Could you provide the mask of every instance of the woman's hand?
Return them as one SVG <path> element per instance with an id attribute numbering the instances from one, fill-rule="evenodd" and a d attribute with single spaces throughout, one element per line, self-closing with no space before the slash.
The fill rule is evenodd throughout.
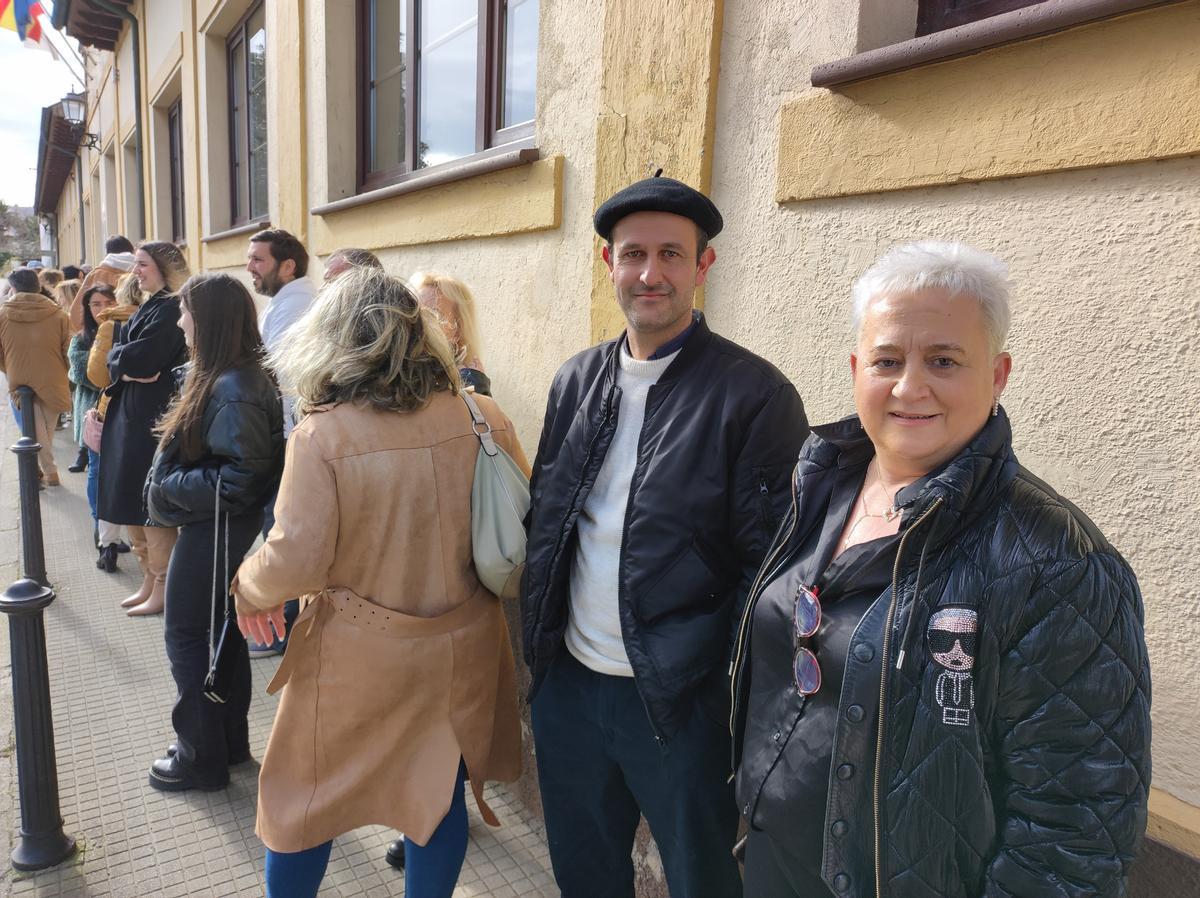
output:
<path id="1" fill-rule="evenodd" d="M 144 378 L 133 377 L 126 374 L 122 374 L 121 379 L 124 382 L 135 382 L 147 384 L 156 382 L 160 378 L 160 373 L 156 373 L 152 377 Z"/>
<path id="2" fill-rule="evenodd" d="M 283 603 L 274 608 L 266 610 L 256 610 L 248 612 L 239 609 L 237 619 L 239 629 L 246 638 L 262 645 L 272 645 L 277 638 L 281 639 L 285 636 L 286 628 Z M 274 635 L 270 632 L 274 628 Z"/>

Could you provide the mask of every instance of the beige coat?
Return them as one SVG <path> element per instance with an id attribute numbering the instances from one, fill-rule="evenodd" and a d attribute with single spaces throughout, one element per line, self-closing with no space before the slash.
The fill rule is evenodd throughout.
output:
<path id="1" fill-rule="evenodd" d="M 292 631 L 285 658 L 268 691 L 283 690 L 260 774 L 257 832 L 269 849 L 281 852 L 299 852 L 363 825 L 382 823 L 424 845 L 449 809 L 460 755 L 465 761 L 477 802 L 489 824 L 499 823 L 481 797 L 485 780 L 513 781 L 520 775 L 520 733 L 513 657 L 500 601 L 480 586 L 471 556 L 470 496 L 478 445 L 468 410 L 459 396 L 440 392 L 420 412 L 396 413 L 343 404 L 312 412 L 292 433 L 272 531 L 262 548 L 242 564 L 233 585 L 240 611 L 274 608 L 293 595 L 308 599 Z M 529 467 L 509 421 L 491 399 L 477 398 L 498 442 L 526 471 Z"/>
<path id="2" fill-rule="evenodd" d="M 5 373 L 13 400 L 17 398 L 16 387 L 23 385 L 31 387 L 37 398 L 54 414 L 70 410 L 72 402 L 68 377 L 68 350 L 71 332 L 67 314 L 51 299 L 36 293 L 15 293 L 0 306 L 0 373 Z"/>

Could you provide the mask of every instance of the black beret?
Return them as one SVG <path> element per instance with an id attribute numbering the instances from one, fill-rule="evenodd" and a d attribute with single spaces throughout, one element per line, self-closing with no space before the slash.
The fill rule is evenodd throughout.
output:
<path id="1" fill-rule="evenodd" d="M 716 207 L 708 197 L 682 182 L 656 174 L 633 184 L 613 195 L 598 208 L 594 217 L 594 229 L 605 241 L 610 241 L 613 228 L 620 219 L 637 212 L 654 211 L 673 213 L 691 219 L 710 238 L 714 237 L 723 229 L 723 219 Z"/>

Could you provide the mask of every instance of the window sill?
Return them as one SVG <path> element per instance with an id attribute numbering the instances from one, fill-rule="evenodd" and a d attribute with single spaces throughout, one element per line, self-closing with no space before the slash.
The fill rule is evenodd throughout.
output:
<path id="1" fill-rule="evenodd" d="M 323 216 L 442 185 L 448 184 L 478 176 L 530 164 L 539 160 L 540 155 L 532 137 L 467 157 L 427 168 L 405 175 L 396 183 L 311 208 L 311 215 Z"/>
<path id="2" fill-rule="evenodd" d="M 1153 7 L 1179 3 L 1183 0 L 1048 0 L 1039 4 L 820 65 L 812 69 L 811 84 L 815 87 L 834 88 L 871 78 L 957 58 L 1015 42 L 1044 36 L 1096 21 Z"/>
<path id="3" fill-rule="evenodd" d="M 270 227 L 269 219 L 261 219 L 208 235 L 201 238 L 201 243 L 206 244 L 220 241 L 237 236 L 253 233 Z"/>

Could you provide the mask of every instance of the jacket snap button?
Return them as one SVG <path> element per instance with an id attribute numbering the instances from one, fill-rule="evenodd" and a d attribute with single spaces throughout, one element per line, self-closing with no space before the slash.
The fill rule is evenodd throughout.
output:
<path id="1" fill-rule="evenodd" d="M 833 883 L 836 890 L 840 892 L 844 892 L 848 890 L 850 886 L 850 880 L 849 876 L 843 873 L 839 873 L 834 878 Z"/>
<path id="2" fill-rule="evenodd" d="M 874 649 L 868 644 L 864 643 L 860 643 L 854 647 L 854 656 L 858 661 L 866 663 L 872 660 L 874 656 Z"/>
<path id="3" fill-rule="evenodd" d="M 750 811 L 750 804 L 746 803 L 743 809 L 743 816 L 748 818 Z"/>
<path id="4" fill-rule="evenodd" d="M 845 713 L 846 718 L 850 721 L 855 723 L 860 722 L 864 719 L 865 715 L 864 709 L 861 705 L 855 704 L 848 707 Z"/>
<path id="5" fill-rule="evenodd" d="M 779 742 L 781 738 L 781 732 L 778 731 L 773 734 L 773 742 Z"/>
<path id="6" fill-rule="evenodd" d="M 849 828 L 848 823 L 844 820 L 836 820 L 831 827 L 832 834 L 838 837 L 846 836 Z"/>
<path id="7" fill-rule="evenodd" d="M 839 780 L 848 780 L 853 776 L 855 771 L 853 765 L 849 764 L 841 764 L 836 770 L 836 775 Z"/>

